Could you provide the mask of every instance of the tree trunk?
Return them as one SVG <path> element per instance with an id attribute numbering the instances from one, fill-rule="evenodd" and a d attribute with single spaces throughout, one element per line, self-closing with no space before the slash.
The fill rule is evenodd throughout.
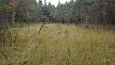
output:
<path id="1" fill-rule="evenodd" d="M 12 14 L 12 24 L 15 24 L 15 16 L 16 12 L 14 11 Z"/>

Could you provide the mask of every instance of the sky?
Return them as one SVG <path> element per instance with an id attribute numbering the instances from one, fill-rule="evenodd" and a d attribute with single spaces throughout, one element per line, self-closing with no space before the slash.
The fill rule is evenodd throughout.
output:
<path id="1" fill-rule="evenodd" d="M 62 3 L 66 3 L 64 2 L 69 1 L 71 0 L 46 0 L 48 4 L 48 2 L 50 2 L 56 6 L 57 6 L 59 1 Z M 38 1 L 40 0 L 36 0 Z M 44 0 L 43 1 L 44 3 Z"/>

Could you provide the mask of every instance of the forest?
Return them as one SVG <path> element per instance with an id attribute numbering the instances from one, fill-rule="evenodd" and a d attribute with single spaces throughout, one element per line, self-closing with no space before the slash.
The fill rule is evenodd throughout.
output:
<path id="1" fill-rule="evenodd" d="M 105 0 L 75 0 L 77 1 L 72 0 L 69 2 L 64 3 L 66 4 L 61 4 L 59 1 L 57 6 L 51 4 L 50 1 L 47 5 L 47 1 L 44 1 L 40 0 L 38 4 L 36 1 L 37 0 L 28 0 L 30 1 L 26 0 L 0 0 L 0 13 L 1 23 L 5 23 L 5 22 L 9 24 L 13 24 L 19 22 L 17 23 L 26 22 L 24 23 L 42 22 L 46 20 L 47 22 L 60 23 L 73 23 L 77 24 L 81 23 L 86 24 L 97 24 L 95 25 L 101 24 L 103 25 L 114 24 L 115 12 L 114 14 L 115 9 L 114 11 L 115 5 L 113 4 L 115 4 L 114 0 L 107 0 L 109 1 Z"/>
<path id="2" fill-rule="evenodd" d="M 58 5 L 55 5 L 50 2 L 46 0 L 0 0 L 0 65 L 115 65 L 115 13 L 115 0 L 73 0 L 67 1 L 64 3 L 58 2 Z"/>

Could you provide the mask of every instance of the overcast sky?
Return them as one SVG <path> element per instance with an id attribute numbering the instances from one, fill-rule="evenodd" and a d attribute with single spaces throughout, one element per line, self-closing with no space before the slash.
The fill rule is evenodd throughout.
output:
<path id="1" fill-rule="evenodd" d="M 66 3 L 64 2 L 69 1 L 71 0 L 46 0 L 48 4 L 48 2 L 50 2 L 56 6 L 57 6 L 58 2 L 60 1 L 62 3 Z M 42 0 L 43 2 L 45 1 L 43 0 Z M 36 0 L 38 1 L 40 0 Z"/>

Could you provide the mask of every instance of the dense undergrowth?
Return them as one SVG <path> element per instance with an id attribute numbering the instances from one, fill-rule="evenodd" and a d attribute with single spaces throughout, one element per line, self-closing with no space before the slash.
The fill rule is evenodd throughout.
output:
<path id="1" fill-rule="evenodd" d="M 115 65 L 115 39 L 115 31 L 111 29 L 111 30 L 100 28 L 87 28 L 79 26 L 62 24 L 48 24 L 43 27 L 40 34 L 38 33 L 40 28 L 40 24 L 32 24 L 32 25 L 21 27 L 13 27 L 8 29 L 7 32 L 3 33 L 1 33 L 0 46 L 0 65 Z"/>

